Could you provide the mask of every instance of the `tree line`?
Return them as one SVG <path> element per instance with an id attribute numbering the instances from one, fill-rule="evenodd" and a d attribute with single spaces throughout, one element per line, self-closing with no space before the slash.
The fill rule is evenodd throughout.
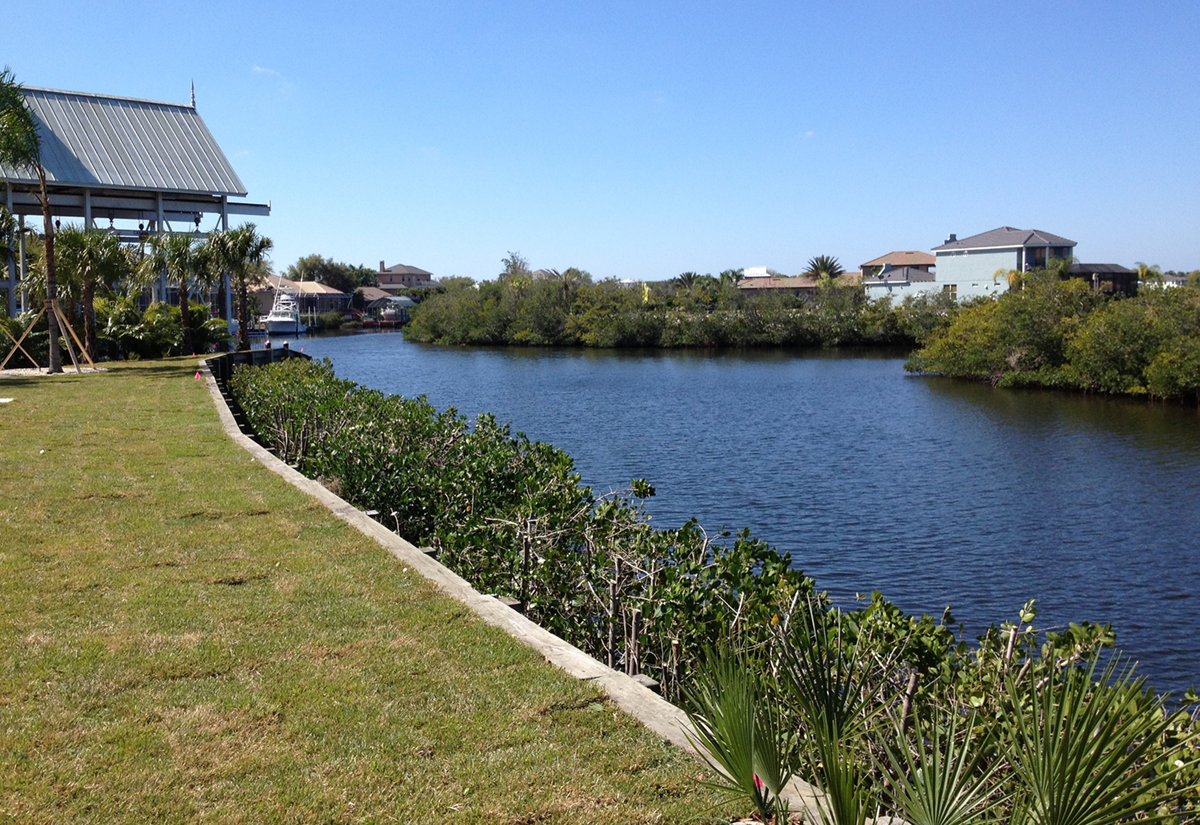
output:
<path id="1" fill-rule="evenodd" d="M 430 295 L 414 309 L 404 333 L 409 340 L 444 344 L 617 347 L 765 347 L 867 345 L 912 345 L 948 324 L 958 310 L 955 301 L 943 293 L 923 294 L 895 303 L 888 300 L 867 300 L 861 287 L 844 281 L 835 258 L 821 256 L 809 263 L 817 285 L 811 289 L 755 291 L 740 288 L 742 270 L 726 270 L 715 276 L 686 272 L 671 281 L 630 285 L 614 278 L 596 282 L 587 271 L 577 268 L 530 271 L 521 256 L 512 253 L 504 259 L 505 269 L 496 279 L 477 283 L 468 278 L 443 278 L 444 293 Z"/>

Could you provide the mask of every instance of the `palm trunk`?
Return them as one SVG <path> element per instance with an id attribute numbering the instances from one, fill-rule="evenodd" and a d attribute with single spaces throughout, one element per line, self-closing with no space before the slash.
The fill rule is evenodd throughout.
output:
<path id="1" fill-rule="evenodd" d="M 194 340 L 189 301 L 189 290 L 186 277 L 180 280 L 178 287 L 178 300 L 181 313 L 180 320 L 182 344 L 182 354 L 195 354 Z"/>
<path id="2" fill-rule="evenodd" d="M 62 373 L 62 367 L 58 341 L 59 329 L 56 315 L 52 308 L 57 300 L 57 292 L 54 247 L 54 225 L 49 202 L 44 169 L 39 162 L 36 168 L 40 186 L 39 200 L 43 211 L 44 229 L 46 284 L 46 309 L 48 320 L 49 342 L 49 354 L 48 373 Z"/>
<path id="3" fill-rule="evenodd" d="M 248 289 L 247 279 L 243 276 L 239 275 L 237 279 L 235 296 L 236 298 L 238 322 L 237 350 L 250 350 L 249 335 L 249 322 Z"/>
<path id="4" fill-rule="evenodd" d="M 226 278 L 223 274 L 218 277 L 218 286 L 217 297 L 218 313 L 221 319 L 225 321 L 225 331 L 227 332 L 230 319 L 226 306 Z M 228 351 L 228 347 L 227 338 L 223 338 L 219 351 L 224 352 Z"/>

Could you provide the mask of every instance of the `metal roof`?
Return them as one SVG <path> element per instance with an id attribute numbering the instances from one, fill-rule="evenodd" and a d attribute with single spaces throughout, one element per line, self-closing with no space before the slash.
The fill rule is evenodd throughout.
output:
<path id="1" fill-rule="evenodd" d="M 1134 270 L 1130 269 L 1118 264 L 1104 263 L 1075 263 L 1070 266 L 1069 273 L 1073 275 L 1110 274 L 1132 275 L 1136 274 Z"/>
<path id="2" fill-rule="evenodd" d="M 23 92 L 38 122 L 42 162 L 49 182 L 62 186 L 245 197 L 247 191 L 193 106 L 95 94 L 26 87 Z M 0 178 L 20 183 L 34 183 L 37 179 L 25 170 L 14 170 L 0 165 Z"/>
<path id="3" fill-rule="evenodd" d="M 1076 242 L 1050 233 L 1038 230 L 1023 230 L 1012 227 L 1005 226 L 962 239 L 957 239 L 935 247 L 933 251 L 1027 247 L 1064 246 L 1075 246 Z"/>

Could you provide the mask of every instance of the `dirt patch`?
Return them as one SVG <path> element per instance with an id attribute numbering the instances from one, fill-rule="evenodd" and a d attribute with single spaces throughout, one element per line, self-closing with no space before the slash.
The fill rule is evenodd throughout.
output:
<path id="1" fill-rule="evenodd" d="M 62 373 L 51 375 L 46 368 L 7 368 L 0 371 L 0 379 L 11 377 L 27 378 L 32 377 L 54 377 L 64 375 L 79 375 L 73 366 L 64 367 Z M 108 368 L 101 368 L 81 367 L 82 375 L 108 372 Z"/>

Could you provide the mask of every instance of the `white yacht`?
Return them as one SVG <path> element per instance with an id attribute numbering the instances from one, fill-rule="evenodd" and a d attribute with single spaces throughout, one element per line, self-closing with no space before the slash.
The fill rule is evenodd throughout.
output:
<path id="1" fill-rule="evenodd" d="M 301 318 L 298 289 L 291 286 L 283 286 L 282 279 L 276 288 L 272 309 L 268 315 L 261 316 L 259 320 L 268 335 L 291 334 L 299 334 L 304 332 L 306 327 Z"/>

